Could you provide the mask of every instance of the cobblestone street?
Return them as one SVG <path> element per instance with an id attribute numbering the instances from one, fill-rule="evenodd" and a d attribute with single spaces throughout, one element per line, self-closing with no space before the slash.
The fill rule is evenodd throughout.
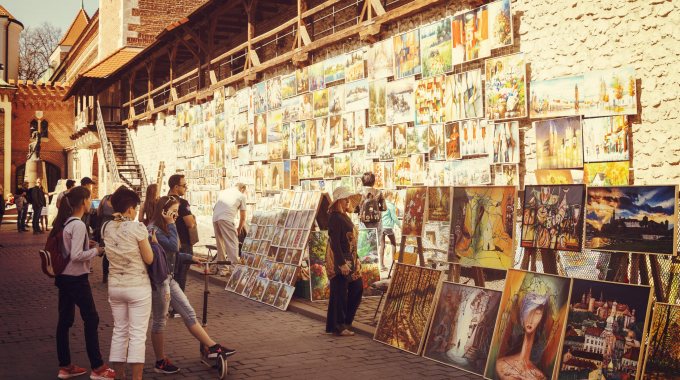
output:
<path id="1" fill-rule="evenodd" d="M 324 323 L 290 311 L 284 312 L 227 292 L 212 284 L 208 320 L 209 332 L 213 339 L 238 351 L 229 361 L 229 379 L 308 378 L 340 379 L 415 378 L 441 379 L 446 378 L 466 379 L 478 377 L 386 346 L 361 335 L 348 338 L 335 338 L 324 334 Z M 57 289 L 41 271 L 37 252 L 43 245 L 46 235 L 18 234 L 12 229 L 13 225 L 5 223 L 0 230 L 0 257 L 2 264 L 0 271 L 0 379 L 55 379 L 57 372 L 55 333 L 57 320 Z M 184 327 L 181 319 L 171 319 L 166 330 L 166 355 L 183 370 L 176 374 L 165 375 L 152 372 L 154 357 L 150 339 L 147 340 L 145 378 L 171 378 L 204 379 L 217 378 L 216 371 L 200 363 L 198 356 L 198 344 Z M 107 288 L 101 282 L 101 262 L 97 258 L 93 263 L 94 273 L 90 278 L 100 318 L 100 344 L 107 365 L 113 321 L 107 298 Z M 74 363 L 83 367 L 89 366 L 84 345 L 82 320 L 78 316 L 71 332 L 71 350 Z M 202 310 L 202 281 L 190 275 L 187 285 L 188 296 L 200 317 Z"/>

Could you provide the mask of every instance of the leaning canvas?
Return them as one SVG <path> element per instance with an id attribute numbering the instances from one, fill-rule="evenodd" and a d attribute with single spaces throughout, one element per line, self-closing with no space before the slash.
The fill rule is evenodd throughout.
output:
<path id="1" fill-rule="evenodd" d="M 310 282 L 311 300 L 314 301 L 328 300 L 330 291 L 329 284 L 326 273 L 325 264 L 328 241 L 328 231 L 320 231 L 318 232 L 312 232 L 310 235 L 308 247 L 309 247 L 310 269 L 310 275 L 309 273 Z"/>
<path id="2" fill-rule="evenodd" d="M 405 213 L 402 228 L 402 235 L 409 236 L 422 236 L 422 234 L 425 216 L 425 208 L 427 204 L 427 187 L 409 187 L 407 189 L 405 209 Z"/>
<path id="3" fill-rule="evenodd" d="M 655 302 L 654 307 L 654 314 L 652 319 L 648 336 L 649 338 L 646 348 L 646 354 L 644 362 L 644 366 L 641 375 L 641 379 L 645 380 L 668 379 L 676 379 L 680 378 L 680 368 L 677 364 L 680 356 L 680 345 L 677 338 L 680 334 L 680 306 L 666 303 Z"/>
<path id="4" fill-rule="evenodd" d="M 486 88 L 485 101 L 485 115 L 488 120 L 496 120 L 527 117 L 526 88 L 526 69 L 523 52 L 485 60 L 485 84 Z"/>
<path id="5" fill-rule="evenodd" d="M 540 186 L 526 186 L 523 205 L 521 241 L 521 247 L 540 248 L 571 251 L 580 251 L 583 245 L 584 185 L 542 185 Z"/>
<path id="6" fill-rule="evenodd" d="M 358 229 L 357 254 L 362 267 L 363 289 L 364 287 L 363 297 L 378 296 L 382 294 L 369 287 L 374 283 L 380 280 L 380 275 L 378 249 L 378 242 L 377 229 Z"/>
<path id="7" fill-rule="evenodd" d="M 433 221 L 448 222 L 450 221 L 451 200 L 451 187 L 428 187 L 428 203 L 427 220 L 431 222 Z"/>

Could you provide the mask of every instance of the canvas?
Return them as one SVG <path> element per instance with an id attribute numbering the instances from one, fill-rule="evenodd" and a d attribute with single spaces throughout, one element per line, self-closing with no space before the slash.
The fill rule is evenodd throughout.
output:
<path id="1" fill-rule="evenodd" d="M 244 145 L 249 143 L 249 125 L 247 121 L 247 113 L 242 113 L 237 116 L 238 124 L 235 139 L 235 145 Z M 224 134 L 224 125 L 218 122 L 216 126 L 218 131 L 218 137 L 221 133 L 222 137 Z"/>
<path id="2" fill-rule="evenodd" d="M 352 177 L 346 176 L 348 177 L 342 177 L 340 181 L 340 186 L 347 188 L 350 193 L 355 193 L 355 184 Z"/>
<path id="3" fill-rule="evenodd" d="M 587 186 L 625 186 L 629 184 L 629 172 L 630 166 L 628 161 L 624 161 L 622 162 L 612 162 L 590 163 L 585 163 L 584 166 L 583 177 Z"/>
<path id="4" fill-rule="evenodd" d="M 411 167 L 410 158 L 406 157 L 407 158 L 395 158 L 395 170 L 394 174 L 395 186 L 409 186 L 412 184 L 411 179 Z"/>
<path id="5" fill-rule="evenodd" d="M 350 174 L 353 176 L 359 176 L 366 172 L 365 163 L 365 157 L 364 159 L 365 151 L 363 150 L 356 150 L 350 152 L 350 161 L 351 165 Z"/>
<path id="6" fill-rule="evenodd" d="M 290 123 L 295 122 L 299 120 L 300 102 L 303 96 L 294 96 L 296 97 L 291 97 L 283 100 L 282 107 L 282 118 L 284 123 Z"/>
<path id="7" fill-rule="evenodd" d="M 491 40 L 491 48 L 494 49 L 513 45 L 513 24 L 512 20 L 510 0 L 501 0 L 488 4 L 489 18 L 489 36 Z"/>
<path id="8" fill-rule="evenodd" d="M 294 97 L 297 95 L 297 91 L 296 76 L 294 72 L 292 74 L 281 77 L 281 91 L 282 99 L 286 99 Z"/>
<path id="9" fill-rule="evenodd" d="M 262 82 L 257 84 L 252 87 L 253 107 L 255 115 L 263 113 L 268 110 L 267 87 L 267 82 Z"/>
<path id="10" fill-rule="evenodd" d="M 434 308 L 433 319 L 423 351 L 424 357 L 483 376 L 487 361 L 491 342 L 498 315 L 502 292 L 495 290 L 487 289 L 444 281 Z"/>
<path id="11" fill-rule="evenodd" d="M 335 57 L 328 59 L 324 61 L 324 79 L 325 83 L 329 83 L 345 79 L 345 56 L 346 55 L 342 54 Z"/>
<path id="12" fill-rule="evenodd" d="M 397 36 L 393 37 L 394 69 L 394 75 L 395 79 L 399 79 L 414 75 L 421 74 L 422 69 L 420 55 L 420 34 L 418 29 L 416 29 Z"/>
<path id="13" fill-rule="evenodd" d="M 374 162 L 371 170 L 374 174 L 375 178 L 374 187 L 380 189 L 384 188 L 384 163 L 382 162 Z"/>
<path id="14" fill-rule="evenodd" d="M 455 123 L 450 123 L 445 125 L 446 158 L 448 160 L 456 160 L 462 158 L 461 145 L 461 126 L 459 121 Z"/>
<path id="15" fill-rule="evenodd" d="M 254 129 L 255 127 L 254 144 L 256 145 L 263 144 L 267 143 L 267 113 L 263 113 L 256 115 L 255 120 Z"/>
<path id="16" fill-rule="evenodd" d="M 369 83 L 367 79 L 363 79 L 350 83 L 345 83 L 345 107 L 346 111 L 355 111 L 364 110 L 369 108 L 369 104 L 368 100 L 369 96 Z"/>
<path id="17" fill-rule="evenodd" d="M 309 67 L 308 65 L 303 68 L 295 70 L 296 84 L 297 87 L 295 92 L 299 95 L 305 93 L 309 91 L 309 84 L 310 82 L 308 73 Z"/>
<path id="18" fill-rule="evenodd" d="M 551 169 L 578 168 L 583 167 L 583 142 L 581 130 L 581 121 L 580 116 L 570 117 L 541 121 L 533 123 L 536 135 L 537 149 L 537 169 Z"/>
<path id="19" fill-rule="evenodd" d="M 425 158 L 423 154 L 415 154 L 410 156 L 411 176 L 411 181 L 413 185 L 420 184 L 424 184 L 425 178 Z"/>
<path id="20" fill-rule="evenodd" d="M 291 180 L 290 176 L 291 172 L 291 161 L 287 160 L 283 162 L 283 168 L 284 172 L 283 176 L 284 182 L 283 189 L 290 189 L 291 184 Z"/>
<path id="21" fill-rule="evenodd" d="M 422 77 L 425 78 L 453 71 L 452 58 L 452 43 L 451 24 L 448 18 L 429 25 L 420 27 L 421 53 L 422 61 Z"/>
<path id="22" fill-rule="evenodd" d="M 317 119 L 313 119 L 316 126 L 316 136 L 317 140 L 316 145 L 316 152 L 317 156 L 326 156 L 330 155 L 330 141 L 331 137 L 329 133 L 329 118 L 321 118 Z"/>
<path id="23" fill-rule="evenodd" d="M 445 114 L 444 97 L 446 75 L 437 76 L 419 80 L 416 82 L 415 99 L 415 125 L 421 125 L 435 123 L 443 123 L 445 120 Z"/>
<path id="24" fill-rule="evenodd" d="M 354 149 L 356 146 L 355 134 L 356 130 L 354 124 L 354 112 L 342 114 L 342 126 L 343 148 L 346 149 Z"/>
<path id="25" fill-rule="evenodd" d="M 282 285 L 274 303 L 273 306 L 281 310 L 286 310 L 295 290 L 295 287 L 290 285 L 282 284 Z"/>
<path id="26" fill-rule="evenodd" d="M 635 71 L 635 66 L 626 66 L 622 67 L 584 73 L 584 80 L 585 85 L 583 93 L 584 99 L 584 107 L 582 114 L 586 117 L 591 117 L 621 115 L 637 115 L 637 95 Z"/>
<path id="27" fill-rule="evenodd" d="M 452 203 L 450 237 L 448 251 L 448 261 L 461 264 L 503 269 L 512 268 L 514 259 L 514 226 L 517 189 L 513 186 L 494 186 L 492 187 L 454 187 Z"/>
<path id="28" fill-rule="evenodd" d="M 306 149 L 307 149 L 306 138 L 307 131 L 308 129 L 307 124 L 314 124 L 314 120 L 309 120 L 291 124 L 291 129 L 293 132 L 293 125 L 294 127 L 294 135 L 292 132 L 293 138 L 291 140 L 293 147 L 292 151 L 294 151 L 296 156 L 301 156 L 307 154 Z"/>
<path id="29" fill-rule="evenodd" d="M 428 153 L 429 151 L 429 130 L 428 126 L 424 125 L 425 126 L 411 127 L 406 127 L 407 139 L 407 154 Z"/>
<path id="30" fill-rule="evenodd" d="M 299 178 L 302 179 L 310 178 L 311 176 L 311 161 L 313 159 L 309 156 L 303 156 L 298 158 L 299 166 Z"/>
<path id="31" fill-rule="evenodd" d="M 298 186 L 299 184 L 299 162 L 296 160 L 292 160 L 291 163 L 291 169 L 290 180 L 291 186 Z"/>
<path id="32" fill-rule="evenodd" d="M 385 298 L 385 303 L 375 332 L 374 339 L 380 342 L 414 354 L 419 355 L 425 339 L 426 328 L 433 310 L 434 303 L 442 272 L 438 270 L 408 265 L 395 262 L 389 289 Z"/>
<path id="33" fill-rule="evenodd" d="M 390 125 L 400 123 L 414 122 L 415 118 L 415 100 L 414 96 L 415 84 L 414 76 L 404 79 L 388 82 L 386 86 L 386 124 Z"/>
<path id="34" fill-rule="evenodd" d="M 248 146 L 244 146 L 239 148 L 238 157 L 238 161 L 239 165 L 248 165 L 250 162 L 249 152 L 249 148 Z"/>
<path id="35" fill-rule="evenodd" d="M 338 153 L 343 151 L 344 140 L 343 139 L 343 133 L 342 118 L 340 115 L 336 115 L 329 118 L 329 126 L 330 148 L 330 153 Z"/>
<path id="36" fill-rule="evenodd" d="M 504 164 L 502 165 L 495 165 L 495 175 L 494 184 L 502 186 L 519 186 L 518 164 Z"/>
<path id="37" fill-rule="evenodd" d="M 630 147 L 629 143 L 630 133 L 630 124 L 628 116 L 614 116 L 610 117 L 606 117 L 587 119 L 582 120 L 584 152 L 584 162 L 597 162 L 628 161 L 630 157 Z"/>
<path id="38" fill-rule="evenodd" d="M 385 114 L 386 108 L 385 104 L 387 79 L 381 79 L 369 82 L 369 125 L 371 126 L 385 124 Z"/>
<path id="39" fill-rule="evenodd" d="M 378 145 L 378 158 L 382 161 L 391 161 L 393 158 L 392 127 L 390 126 L 377 127 L 379 132 Z"/>
<path id="40" fill-rule="evenodd" d="M 641 371 L 641 379 L 645 380 L 668 379 L 678 379 L 680 376 L 680 370 L 677 365 L 677 361 L 680 356 L 680 349 L 676 338 L 680 332 L 680 306 L 664 303 L 656 302 L 654 305 L 654 313 L 651 322 L 648 336 L 649 340 L 646 346 L 646 352 L 643 370 Z"/>
<path id="41" fill-rule="evenodd" d="M 236 102 L 238 109 L 238 113 L 248 112 L 249 106 L 250 89 L 251 88 L 247 87 L 243 89 L 236 92 Z"/>
<path id="42" fill-rule="evenodd" d="M 453 64 L 457 64 L 491 56 L 491 43 L 489 36 L 488 27 L 489 25 L 487 4 L 463 14 L 455 16 L 451 18 L 452 30 Z"/>
<path id="43" fill-rule="evenodd" d="M 380 128 L 369 128 L 365 129 L 365 159 L 375 159 L 379 158 L 379 148 Z"/>
<path id="44" fill-rule="evenodd" d="M 583 184 L 583 171 L 579 170 L 558 170 L 538 169 L 535 171 L 536 183 L 540 185 L 574 184 Z"/>
<path id="45" fill-rule="evenodd" d="M 427 203 L 427 187 L 408 187 L 405 202 L 405 213 L 402 228 L 402 235 L 407 236 L 422 236 L 423 227 L 425 215 L 425 207 Z"/>
<path id="46" fill-rule="evenodd" d="M 606 251 L 618 251 L 674 255 L 676 251 L 677 230 L 676 226 L 678 197 L 678 185 L 661 185 L 654 186 L 589 187 L 587 191 L 586 210 L 585 209 L 586 221 L 585 248 Z"/>
<path id="47" fill-rule="evenodd" d="M 583 96 L 583 91 L 585 87 L 584 79 L 584 75 L 579 75 L 539 81 L 532 81 L 530 85 L 531 92 L 530 101 L 530 118 L 549 118 L 580 115 L 585 104 Z M 581 93 L 579 97 L 579 89 L 581 89 Z"/>
<path id="48" fill-rule="evenodd" d="M 315 301 L 328 300 L 330 291 L 329 286 L 329 282 L 326 275 L 325 261 L 326 251 L 328 243 L 328 235 L 327 231 L 320 231 L 310 233 L 309 247 L 310 269 L 310 282 L 311 300 Z"/>
<path id="49" fill-rule="evenodd" d="M 511 378 L 552 380 L 555 368 L 558 364 L 558 356 L 560 349 L 560 340 L 566 321 L 571 283 L 571 278 L 509 269 L 507 274 L 503 293 L 484 377 L 494 380 L 502 380 Z"/>
<path id="50" fill-rule="evenodd" d="M 267 81 L 268 109 L 269 110 L 277 109 L 281 107 L 282 103 L 281 82 L 281 77 L 276 77 Z"/>
<path id="51" fill-rule="evenodd" d="M 485 109 L 486 120 L 496 120 L 527 117 L 527 105 L 525 92 L 526 70 L 523 52 L 500 57 L 485 60 L 485 72 L 486 76 L 485 83 L 486 88 Z"/>
<path id="52" fill-rule="evenodd" d="M 428 126 L 429 138 L 429 160 L 446 160 L 446 153 L 444 131 L 444 124 L 431 124 Z"/>
<path id="53" fill-rule="evenodd" d="M 360 145 L 365 145 L 365 129 L 367 125 L 366 122 L 366 112 L 363 110 L 354 112 L 355 139 L 355 145 L 359 146 Z"/>
<path id="54" fill-rule="evenodd" d="M 394 170 L 394 162 L 384 162 L 384 188 L 387 189 L 394 189 L 395 187 Z M 357 187 L 357 192 L 360 188 L 361 187 Z M 360 177 L 359 179 L 358 177 L 359 181 L 356 182 L 360 182 Z"/>
<path id="55" fill-rule="evenodd" d="M 279 191 L 284 189 L 284 171 L 283 162 L 271 164 L 270 170 L 271 180 L 270 185 L 271 183 L 271 190 Z"/>
<path id="56" fill-rule="evenodd" d="M 483 108 L 482 87 L 482 74 L 480 69 L 458 74 L 454 74 L 446 77 L 445 88 L 445 107 L 446 121 L 453 121 L 462 120 L 470 118 L 479 118 L 484 116 Z"/>
<path id="57" fill-rule="evenodd" d="M 463 157 L 477 155 L 489 155 L 491 150 L 493 140 L 493 126 L 488 124 L 488 122 L 484 119 L 473 119 L 460 122 L 461 128 L 460 134 L 461 138 L 461 154 Z"/>
<path id="58" fill-rule="evenodd" d="M 388 39 L 375 43 L 369 47 L 365 57 L 367 62 L 368 79 L 372 80 L 390 77 L 394 75 L 393 54 L 392 38 L 388 38 Z"/>
<path id="59" fill-rule="evenodd" d="M 406 122 L 401 124 L 395 124 L 393 127 L 393 157 L 407 157 L 407 136 L 406 132 L 407 130 L 407 126 Z"/>
<path id="60" fill-rule="evenodd" d="M 329 98 L 329 111 L 331 115 L 337 115 L 345 112 L 345 88 L 344 84 L 336 86 L 328 88 Z"/>
<path id="61" fill-rule="evenodd" d="M 570 311 L 567 318 L 561 355 L 557 372 L 557 379 L 569 379 L 580 378 L 599 369 L 609 378 L 638 378 L 639 366 L 643 357 L 642 347 L 646 331 L 647 319 L 651 308 L 652 290 L 650 286 L 625 284 L 573 278 L 570 300 Z"/>
<path id="62" fill-rule="evenodd" d="M 347 83 L 359 80 L 365 78 L 364 65 L 363 51 L 364 50 L 361 49 L 345 54 L 345 80 Z"/>
<path id="63" fill-rule="evenodd" d="M 309 89 L 310 92 L 318 91 L 325 88 L 324 75 L 324 62 L 319 62 L 308 67 Z"/>
<path id="64" fill-rule="evenodd" d="M 309 178 L 322 178 L 323 176 L 323 158 L 312 158 L 311 162 L 310 163 L 310 167 Z"/>
<path id="65" fill-rule="evenodd" d="M 381 293 L 374 290 L 370 287 L 372 284 L 380 280 L 379 260 L 378 251 L 378 242 L 377 229 L 358 229 L 357 246 L 357 252 L 358 258 L 361 264 L 361 269 L 363 281 L 363 297 L 381 296 Z"/>
<path id="66" fill-rule="evenodd" d="M 285 161 L 291 158 L 291 148 L 292 144 L 291 135 L 291 124 L 286 123 L 282 125 L 282 157 Z"/>
<path id="67" fill-rule="evenodd" d="M 334 164 L 335 176 L 350 176 L 350 153 L 338 153 L 334 155 Z"/>
<path id="68" fill-rule="evenodd" d="M 333 179 L 336 177 L 334 169 L 334 158 L 330 157 L 328 158 L 324 158 L 323 161 L 323 178 L 326 179 Z"/>
<path id="69" fill-rule="evenodd" d="M 321 117 L 328 116 L 329 112 L 329 98 L 328 89 L 323 89 L 313 93 L 314 109 L 314 117 Z"/>
<path id="70" fill-rule="evenodd" d="M 306 93 L 300 97 L 299 107 L 298 110 L 298 114 L 299 120 L 304 120 L 311 119 L 314 115 L 314 110 L 313 93 Z"/>
<path id="71" fill-rule="evenodd" d="M 520 150 L 519 131 L 519 122 L 503 122 L 494 124 L 493 139 L 492 145 L 493 147 L 493 163 L 519 163 Z"/>
<path id="72" fill-rule="evenodd" d="M 450 222 L 451 200 L 451 187 L 428 187 L 428 197 L 427 220 L 431 222 L 439 221 L 440 222 Z"/>
<path id="73" fill-rule="evenodd" d="M 554 249 L 572 251 L 580 251 L 582 247 L 584 192 L 584 185 L 544 185 L 540 186 L 525 186 L 524 206 L 522 222 L 521 247 Z"/>
<path id="74" fill-rule="evenodd" d="M 317 155 L 317 126 L 316 120 L 307 120 L 305 123 L 305 134 L 306 138 L 305 144 L 306 146 L 305 151 L 307 155 Z"/>

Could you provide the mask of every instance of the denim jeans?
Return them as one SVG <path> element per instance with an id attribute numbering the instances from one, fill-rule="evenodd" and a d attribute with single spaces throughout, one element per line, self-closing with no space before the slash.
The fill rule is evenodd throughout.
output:
<path id="1" fill-rule="evenodd" d="M 177 283 L 171 276 L 161 284 L 157 286 L 157 290 L 152 292 L 152 306 L 153 316 L 151 333 L 162 334 L 167 323 L 169 305 L 175 312 L 179 313 L 188 328 L 198 322 L 195 312 L 184 293 Z"/>
<path id="2" fill-rule="evenodd" d="M 189 263 L 182 265 L 177 265 L 175 268 L 175 280 L 179 286 L 182 291 L 184 291 L 187 279 L 188 272 L 190 268 Z M 189 245 L 181 246 L 179 252 L 185 253 L 193 256 L 193 246 Z"/>
<path id="3" fill-rule="evenodd" d="M 17 228 L 18 230 L 22 230 L 26 228 L 26 223 L 27 207 L 22 207 L 17 209 Z"/>
<path id="4" fill-rule="evenodd" d="M 38 206 L 33 206 L 32 223 L 32 227 L 34 232 L 40 232 L 41 230 L 40 223 L 42 207 Z"/>

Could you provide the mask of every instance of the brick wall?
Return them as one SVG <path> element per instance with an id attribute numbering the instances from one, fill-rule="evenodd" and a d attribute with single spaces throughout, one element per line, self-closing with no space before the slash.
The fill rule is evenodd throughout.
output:
<path id="1" fill-rule="evenodd" d="M 99 48 L 98 60 L 103 59 L 122 46 L 119 44 L 121 41 L 121 33 L 122 29 L 121 24 L 121 12 L 123 0 L 100 0 L 100 6 L 99 13 L 100 17 L 99 24 L 98 40 Z"/>
<path id="2" fill-rule="evenodd" d="M 130 17 L 123 23 L 128 25 L 124 30 L 126 39 L 125 44 L 129 46 L 136 46 L 143 47 L 148 45 L 154 41 L 156 35 L 169 25 L 174 22 L 187 16 L 194 10 L 208 0 L 123 0 L 125 8 L 130 8 Z"/>

